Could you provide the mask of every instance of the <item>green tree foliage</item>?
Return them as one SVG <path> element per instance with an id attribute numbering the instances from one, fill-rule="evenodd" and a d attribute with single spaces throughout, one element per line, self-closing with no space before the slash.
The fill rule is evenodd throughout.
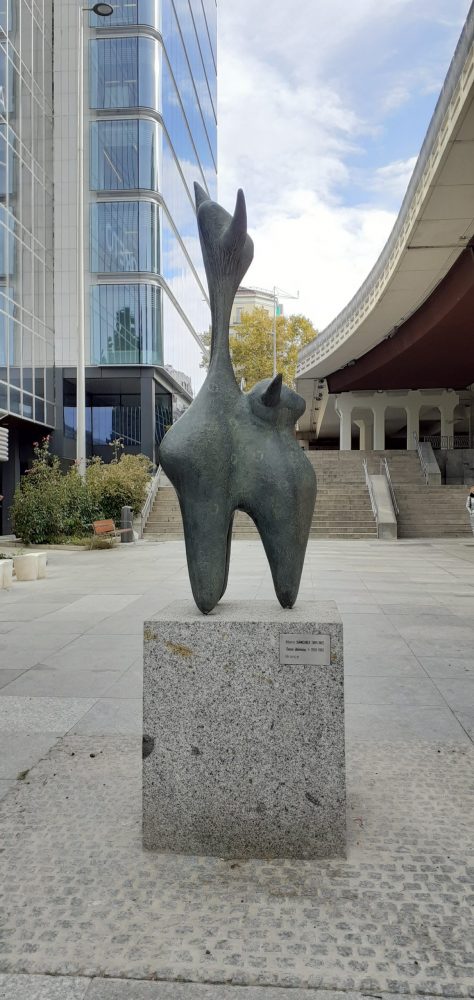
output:
<path id="1" fill-rule="evenodd" d="M 254 384 L 262 379 L 272 377 L 273 373 L 273 318 L 262 306 L 243 313 L 239 325 L 231 329 L 229 342 L 231 355 L 237 380 L 244 379 L 246 391 L 250 390 Z M 276 318 L 277 364 L 277 371 L 282 373 L 284 382 L 292 388 L 295 381 L 298 351 L 317 336 L 317 331 L 309 319 L 302 315 L 297 314 L 287 317 L 281 316 Z M 210 334 L 205 334 L 202 339 L 209 350 L 211 339 Z M 208 367 L 208 359 L 202 359 L 202 367 Z"/>
<path id="2" fill-rule="evenodd" d="M 126 505 L 131 507 L 134 514 L 138 514 L 144 504 L 150 478 L 150 463 L 146 456 L 123 454 L 118 458 L 118 448 L 114 451 L 115 457 L 108 465 L 96 457 L 88 464 L 85 477 L 80 476 L 75 465 L 64 474 L 61 470 L 59 459 L 50 453 L 49 436 L 34 446 L 35 457 L 31 469 L 23 475 L 16 490 L 12 507 L 12 516 L 15 533 L 26 543 L 46 543 L 62 537 L 79 537 L 90 534 L 92 521 L 104 518 L 113 518 L 116 523 L 120 522 L 121 508 Z"/>
<path id="3" fill-rule="evenodd" d="M 230 332 L 230 350 L 237 380 L 244 378 L 247 392 L 257 381 L 273 376 L 273 317 L 261 306 L 251 311 L 242 313 L 240 324 Z M 292 388 L 295 382 L 298 351 L 317 336 L 317 331 L 309 319 L 300 314 L 287 317 L 281 316 L 276 318 L 277 371 L 282 373 L 284 382 Z"/>

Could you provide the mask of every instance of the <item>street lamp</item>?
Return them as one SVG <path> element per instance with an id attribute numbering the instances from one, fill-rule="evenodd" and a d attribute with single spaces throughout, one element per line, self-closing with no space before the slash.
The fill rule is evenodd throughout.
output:
<path id="1" fill-rule="evenodd" d="M 79 41 L 78 64 L 77 125 L 77 362 L 76 385 L 76 460 L 79 474 L 84 477 L 86 468 L 86 402 L 85 379 L 85 340 L 84 317 L 84 221 L 83 217 L 84 175 L 84 151 L 83 147 L 84 117 L 83 98 L 84 76 L 84 12 L 92 12 L 101 17 L 109 17 L 113 12 L 113 6 L 104 2 L 99 2 L 90 8 L 78 8 L 78 37 Z"/>

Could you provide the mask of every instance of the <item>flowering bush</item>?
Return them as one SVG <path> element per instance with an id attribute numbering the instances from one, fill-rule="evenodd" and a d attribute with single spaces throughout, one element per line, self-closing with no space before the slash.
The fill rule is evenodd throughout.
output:
<path id="1" fill-rule="evenodd" d="M 104 518 L 113 518 L 116 523 L 120 522 L 121 508 L 126 505 L 131 507 L 134 514 L 138 514 L 145 502 L 152 467 L 146 456 L 122 454 L 120 458 L 115 457 L 109 465 L 96 457 L 88 464 L 85 477 L 81 477 L 75 465 L 66 474 L 62 473 L 59 459 L 50 453 L 50 440 L 48 436 L 39 443 L 34 444 L 35 457 L 31 469 L 24 474 L 16 490 L 12 507 L 12 517 L 15 533 L 26 543 L 45 543 L 59 537 L 79 537 L 90 534 L 92 521 Z"/>

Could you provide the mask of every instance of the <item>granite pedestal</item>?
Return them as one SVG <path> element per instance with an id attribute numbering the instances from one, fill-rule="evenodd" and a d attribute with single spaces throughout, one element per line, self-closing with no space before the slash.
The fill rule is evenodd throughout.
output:
<path id="1" fill-rule="evenodd" d="M 206 618 L 189 602 L 174 602 L 144 625 L 143 845 L 160 851 L 237 858 L 313 858 L 345 856 L 345 789 L 342 625 L 334 603 L 299 603 L 293 610 L 283 610 L 274 601 L 218 605 Z"/>

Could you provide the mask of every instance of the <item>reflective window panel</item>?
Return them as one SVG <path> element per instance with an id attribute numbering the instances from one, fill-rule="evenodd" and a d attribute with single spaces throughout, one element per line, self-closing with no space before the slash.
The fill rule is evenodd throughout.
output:
<path id="1" fill-rule="evenodd" d="M 127 108 L 145 107 L 160 111 L 159 91 L 160 81 L 160 43 L 155 39 L 144 37 L 120 37 L 118 38 L 94 39 L 90 41 L 90 107 L 98 109 Z"/>
<path id="2" fill-rule="evenodd" d="M 102 273 L 132 271 L 146 271 L 158 274 L 160 265 L 159 208 L 157 204 L 149 202 L 134 202 L 123 201 L 97 203 L 91 206 L 91 272 Z"/>
<path id="3" fill-rule="evenodd" d="M 154 364 L 158 365 L 163 364 L 161 309 L 161 289 L 157 286 L 136 283 L 128 285 L 108 284 L 93 286 L 91 290 L 91 362 L 98 365 L 115 364 Z"/>
<path id="4" fill-rule="evenodd" d="M 103 191 L 142 189 L 158 191 L 159 179 L 159 159 L 161 128 L 157 123 L 146 119 L 124 120 L 117 119 L 110 121 L 94 121 L 90 127 L 90 186 L 92 190 Z"/>

